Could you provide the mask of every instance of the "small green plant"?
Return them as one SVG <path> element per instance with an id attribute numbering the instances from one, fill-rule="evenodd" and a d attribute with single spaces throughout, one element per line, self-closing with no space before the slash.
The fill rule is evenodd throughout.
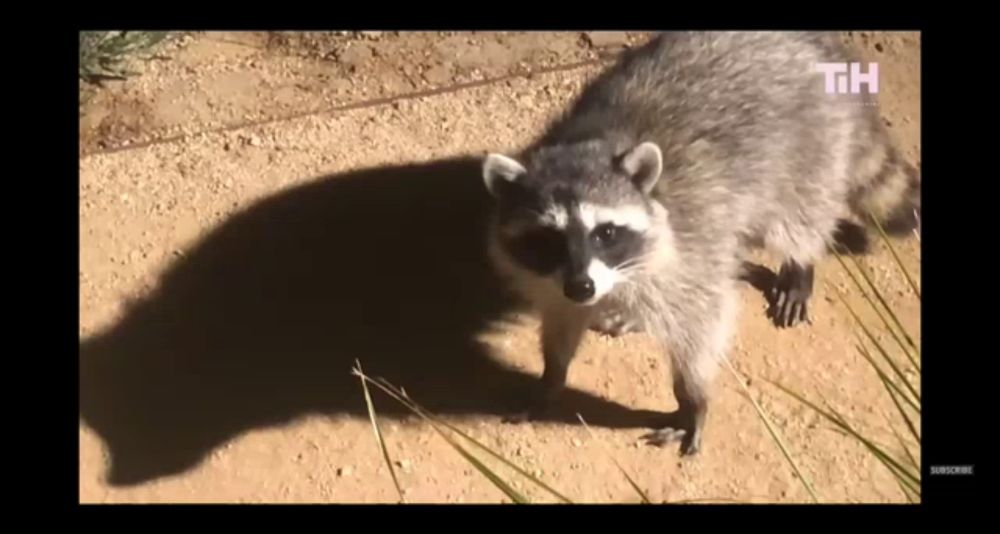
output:
<path id="1" fill-rule="evenodd" d="M 103 80 L 112 79 L 124 79 L 139 73 L 130 71 L 124 66 L 127 61 L 142 52 L 149 51 L 168 37 L 169 32 L 159 31 L 81 31 L 79 35 L 79 78 L 89 83 L 99 83 Z"/>

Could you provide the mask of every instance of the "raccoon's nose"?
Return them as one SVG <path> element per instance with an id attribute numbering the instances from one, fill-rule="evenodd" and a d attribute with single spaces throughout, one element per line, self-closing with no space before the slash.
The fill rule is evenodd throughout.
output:
<path id="1" fill-rule="evenodd" d="M 593 282 L 589 277 L 572 278 L 566 281 L 564 288 L 564 294 L 570 299 L 579 302 L 583 302 L 588 300 L 594 296 L 595 292 L 595 287 Z"/>

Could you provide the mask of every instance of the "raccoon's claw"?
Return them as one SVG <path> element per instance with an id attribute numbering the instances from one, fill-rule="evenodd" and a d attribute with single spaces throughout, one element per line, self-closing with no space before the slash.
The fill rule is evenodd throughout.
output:
<path id="1" fill-rule="evenodd" d="M 683 438 L 687 430 L 668 427 L 666 428 L 658 429 L 642 436 L 641 439 L 651 446 L 663 447 L 671 443 L 679 441 Z"/>
<path id="2" fill-rule="evenodd" d="M 813 288 L 814 270 L 812 265 L 804 267 L 790 261 L 783 264 L 775 280 L 771 296 L 771 306 L 767 314 L 778 328 L 789 328 L 801 323 L 811 323 L 808 311 L 808 303 L 811 297 Z"/>
<path id="3" fill-rule="evenodd" d="M 808 314 L 808 296 L 803 296 L 798 292 L 792 291 L 778 293 L 774 307 L 771 313 L 774 324 L 780 328 L 790 328 L 802 322 L 812 324 Z"/>
<path id="4" fill-rule="evenodd" d="M 697 454 L 700 449 L 700 432 L 697 431 L 691 432 L 683 428 L 678 428 L 668 426 L 653 431 L 641 437 L 648 445 L 659 447 L 664 447 L 670 444 L 680 441 L 680 451 L 682 456 L 691 456 Z"/>
<path id="5" fill-rule="evenodd" d="M 680 441 L 680 451 L 682 456 L 690 456 L 696 454 L 700 451 L 702 430 L 704 419 L 704 408 L 699 408 L 682 400 L 681 407 L 674 413 L 657 416 L 649 422 L 654 430 L 644 435 L 640 439 L 645 441 L 649 445 L 661 448 Z"/>

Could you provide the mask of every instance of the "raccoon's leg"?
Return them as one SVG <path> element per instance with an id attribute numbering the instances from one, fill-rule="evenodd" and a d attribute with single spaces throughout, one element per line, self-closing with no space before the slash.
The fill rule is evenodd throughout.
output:
<path id="1" fill-rule="evenodd" d="M 665 330 L 663 339 L 671 356 L 673 376 L 673 390 L 678 406 L 678 411 L 667 415 L 654 431 L 643 437 L 649 444 L 661 447 L 680 439 L 680 451 L 683 456 L 692 456 L 701 451 L 703 429 L 706 421 L 709 405 L 709 389 L 718 369 L 721 358 L 725 357 L 736 316 L 736 297 L 734 291 L 724 291 L 708 308 L 714 316 L 692 316 L 694 307 L 678 310 L 677 317 L 687 317 L 684 321 L 669 326 Z"/>
<path id="2" fill-rule="evenodd" d="M 810 323 L 809 304 L 814 288 L 815 262 L 825 255 L 836 234 L 840 214 L 835 205 L 828 205 L 822 198 L 813 202 L 809 220 L 786 221 L 774 227 L 767 238 L 768 245 L 774 251 L 783 255 L 784 259 L 768 296 L 769 306 L 767 314 L 778 328 L 789 328 L 804 322 Z"/>
<path id="3" fill-rule="evenodd" d="M 589 308 L 576 306 L 568 307 L 556 306 L 543 311 L 541 333 L 542 349 L 544 360 L 544 369 L 543 374 L 531 393 L 524 410 L 506 420 L 515 423 L 538 418 L 545 414 L 552 403 L 564 389 L 570 364 L 574 357 L 592 316 L 592 312 Z"/>
<path id="4" fill-rule="evenodd" d="M 665 421 L 654 431 L 644 436 L 648 444 L 663 447 L 676 441 L 680 441 L 680 451 L 683 456 L 691 456 L 700 452 L 702 433 L 708 410 L 707 383 L 690 369 L 682 366 L 674 372 L 673 391 L 678 404 L 678 410 L 669 416 L 669 421 Z"/>
<path id="5" fill-rule="evenodd" d="M 783 263 L 776 278 L 771 294 L 771 304 L 768 314 L 779 328 L 793 327 L 801 322 L 811 322 L 808 313 L 808 304 L 813 292 L 814 284 L 814 267 L 812 263 L 801 264 L 794 260 L 790 259 Z"/>

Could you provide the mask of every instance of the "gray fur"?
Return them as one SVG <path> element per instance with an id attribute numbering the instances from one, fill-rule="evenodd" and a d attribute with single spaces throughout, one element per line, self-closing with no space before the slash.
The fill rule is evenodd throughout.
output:
<path id="1" fill-rule="evenodd" d="M 671 354 L 679 418 L 660 432 L 659 437 L 683 435 L 682 452 L 697 452 L 708 404 L 708 391 L 721 359 L 727 356 L 736 314 L 735 281 L 747 249 L 760 243 L 785 258 L 789 265 L 810 266 L 826 253 L 839 220 L 866 219 L 868 209 L 884 222 L 902 218 L 919 208 L 919 177 L 893 147 L 876 108 L 857 104 L 857 96 L 828 95 L 823 92 L 823 77 L 812 69 L 816 62 L 856 60 L 833 33 L 785 32 L 695 32 L 664 34 L 628 55 L 590 84 L 567 112 L 517 158 L 524 170 L 513 181 L 525 194 L 497 195 L 499 208 L 489 246 L 496 264 L 542 312 L 546 366 L 543 399 L 548 401 L 561 386 L 585 324 L 599 329 L 624 309 Z M 596 303 L 583 307 L 560 294 L 562 271 L 541 274 L 525 267 L 505 243 L 532 224 L 561 195 L 592 204 L 630 208 L 648 221 L 634 259 L 614 268 L 616 285 Z M 567 218 L 585 220 L 584 213 L 570 210 Z M 525 197 L 533 199 L 530 209 L 518 209 Z"/>

